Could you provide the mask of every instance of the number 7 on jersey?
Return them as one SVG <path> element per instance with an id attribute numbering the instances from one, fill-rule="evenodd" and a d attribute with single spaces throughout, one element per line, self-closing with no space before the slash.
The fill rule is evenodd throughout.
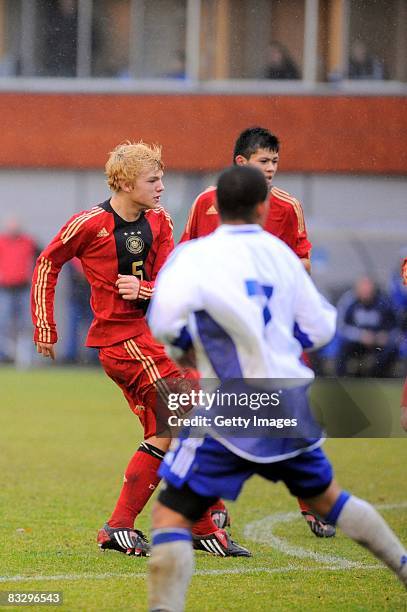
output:
<path id="1" fill-rule="evenodd" d="M 265 327 L 271 320 L 272 316 L 270 311 L 268 307 L 268 303 L 272 296 L 273 292 L 273 287 L 268 285 L 261 285 L 258 281 L 254 280 L 246 280 L 245 283 L 247 292 L 250 297 L 260 297 L 260 304 L 263 305 L 263 317 Z"/>

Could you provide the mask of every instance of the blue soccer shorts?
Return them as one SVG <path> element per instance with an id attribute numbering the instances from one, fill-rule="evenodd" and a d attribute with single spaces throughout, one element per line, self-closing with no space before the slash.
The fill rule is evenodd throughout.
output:
<path id="1" fill-rule="evenodd" d="M 255 474 L 274 482 L 282 481 L 294 496 L 306 499 L 323 493 L 329 486 L 333 478 L 332 466 L 322 450 L 318 448 L 300 453 L 294 457 L 270 463 L 258 463 L 239 457 L 210 436 L 203 439 L 188 438 L 176 441 L 160 466 L 159 474 L 173 487 L 180 489 L 186 485 L 199 495 L 212 498 L 223 498 L 235 500 L 239 494 L 245 481 Z"/>

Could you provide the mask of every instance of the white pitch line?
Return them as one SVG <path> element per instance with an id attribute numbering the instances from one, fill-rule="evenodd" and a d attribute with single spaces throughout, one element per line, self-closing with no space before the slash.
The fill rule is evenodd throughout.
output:
<path id="1" fill-rule="evenodd" d="M 29 576 L 18 575 L 16 576 L 0 576 L 0 583 L 15 582 L 60 581 L 95 580 L 104 580 L 113 578 L 134 579 L 144 579 L 148 576 L 146 572 L 129 573 L 80 574 L 72 574 Z M 294 572 L 336 571 L 350 568 L 341 568 L 337 566 L 305 567 L 289 565 L 290 566 L 277 568 L 270 567 L 256 567 L 250 568 L 246 567 L 238 568 L 231 568 L 207 570 L 196 570 L 193 576 L 211 576 L 236 575 L 261 573 L 266 574 L 276 574 Z M 361 569 L 370 571 L 372 570 L 383 569 L 379 565 L 364 565 Z"/>
<path id="2" fill-rule="evenodd" d="M 336 556 L 317 553 L 289 545 L 282 539 L 272 534 L 271 528 L 280 523 L 303 519 L 298 511 L 271 515 L 247 525 L 244 531 L 245 537 L 257 542 L 270 545 L 287 554 L 303 558 L 313 558 L 324 566 L 305 567 L 292 565 L 278 568 L 270 567 L 241 567 L 206 570 L 196 570 L 193 576 L 212 576 L 254 574 L 258 573 L 267 574 L 279 574 L 293 572 L 305 572 L 351 570 L 356 568 L 359 570 L 368 571 L 384 569 L 382 565 L 370 565 L 363 563 L 350 561 Z M 145 579 L 147 575 L 146 571 L 133 573 L 71 574 L 28 576 L 19 575 L 11 576 L 0 576 L 0 583 L 7 583 L 59 581 L 102 580 L 117 578 Z M 407 502 L 377 505 L 377 509 L 388 510 L 407 508 Z"/>
<path id="3" fill-rule="evenodd" d="M 271 515 L 248 524 L 244 530 L 244 536 L 252 541 L 269 545 L 281 552 L 288 555 L 303 559 L 308 558 L 318 562 L 342 569 L 352 569 L 364 567 L 366 565 L 359 562 L 351 561 L 335 555 L 322 553 L 311 551 L 289 543 L 284 539 L 273 534 L 273 528 L 278 525 L 284 523 L 291 523 L 301 517 L 298 512 L 290 512 Z"/>
<path id="4" fill-rule="evenodd" d="M 276 525 L 302 519 L 299 512 L 283 513 L 273 514 L 261 519 L 247 524 L 244 530 L 244 536 L 249 539 L 258 543 L 269 545 L 281 552 L 288 555 L 303 559 L 307 558 L 319 563 L 340 569 L 352 569 L 381 568 L 381 565 L 368 565 L 362 562 L 352 561 L 336 555 L 321 553 L 302 548 L 297 545 L 293 545 L 289 543 L 284 539 L 273 534 L 273 529 Z M 377 509 L 384 510 L 391 510 L 405 508 L 407 507 L 407 502 L 399 502 L 401 503 L 383 504 L 376 505 Z"/>

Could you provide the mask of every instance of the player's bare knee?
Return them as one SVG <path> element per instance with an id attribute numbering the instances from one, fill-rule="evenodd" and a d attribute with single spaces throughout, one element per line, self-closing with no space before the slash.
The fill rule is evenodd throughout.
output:
<path id="1" fill-rule="evenodd" d="M 326 490 L 321 494 L 312 498 L 306 499 L 307 503 L 311 509 L 313 511 L 322 517 L 326 517 L 329 513 L 333 507 L 341 492 L 341 488 L 335 480 L 333 480 Z"/>
<path id="2" fill-rule="evenodd" d="M 171 438 L 167 438 L 161 437 L 153 436 L 149 438 L 144 440 L 144 442 L 145 442 L 164 452 L 166 452 L 167 451 L 169 447 L 171 442 Z"/>
<path id="3" fill-rule="evenodd" d="M 157 500 L 152 509 L 152 528 L 155 529 L 169 528 L 170 527 L 186 529 L 190 529 L 192 523 L 184 516 L 172 510 L 158 501 Z"/>

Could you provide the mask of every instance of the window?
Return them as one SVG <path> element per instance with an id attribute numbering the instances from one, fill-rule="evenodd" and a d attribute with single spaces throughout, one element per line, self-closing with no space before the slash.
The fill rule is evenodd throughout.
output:
<path id="1" fill-rule="evenodd" d="M 405 0 L 384 0 L 380 1 L 364 0 L 349 3 L 349 29 L 347 55 L 348 57 L 346 73 L 349 79 L 365 79 L 378 80 L 383 79 L 406 80 L 405 59 L 407 55 L 406 37 L 407 23 L 407 9 Z"/>
<path id="2" fill-rule="evenodd" d="M 92 41 L 93 49 L 91 65 L 91 75 L 97 77 L 130 77 L 130 53 L 132 34 L 132 8 L 129 0 L 98 0 L 93 2 L 92 19 Z"/>
<path id="3" fill-rule="evenodd" d="M 35 62 L 33 74 L 37 76 L 47 76 L 74 77 L 77 73 L 78 39 L 78 0 L 37 0 L 34 14 L 36 35 L 35 36 Z"/>
<path id="4" fill-rule="evenodd" d="M 92 33 L 93 37 L 92 76 L 130 78 L 184 78 L 185 70 L 186 4 L 186 0 L 97 0 L 93 5 Z"/>
<path id="5" fill-rule="evenodd" d="M 147 79 L 170 79 L 189 82 L 252 79 L 263 80 L 265 91 L 273 81 L 278 81 L 280 90 L 286 82 L 312 84 L 318 81 L 339 82 L 343 80 L 407 81 L 407 0 L 0 0 L 0 76 L 108 78 L 132 80 Z M 223 84 L 212 83 L 209 87 L 227 87 Z M 345 82 L 346 89 L 354 86 Z"/>
<path id="6" fill-rule="evenodd" d="M 12 76 L 20 73 L 19 50 L 19 30 L 21 19 L 21 2 L 18 0 L 3 0 L 0 4 L 0 76 Z"/>
<path id="7" fill-rule="evenodd" d="M 201 35 L 201 79 L 249 78 L 292 79 L 301 78 L 304 37 L 304 0 L 225 0 L 202 0 Z"/>
<path id="8" fill-rule="evenodd" d="M 407 0 L 319 0 L 319 77 L 331 81 L 339 81 L 346 78 L 353 82 L 362 81 L 383 81 L 387 79 L 401 81 L 407 81 L 407 68 L 405 60 L 407 53 Z"/>
<path id="9" fill-rule="evenodd" d="M 143 21 L 142 42 L 140 50 L 140 60 L 138 64 L 137 77 L 158 77 L 185 78 L 185 52 L 186 30 L 186 0 L 144 0 L 143 5 Z"/>

